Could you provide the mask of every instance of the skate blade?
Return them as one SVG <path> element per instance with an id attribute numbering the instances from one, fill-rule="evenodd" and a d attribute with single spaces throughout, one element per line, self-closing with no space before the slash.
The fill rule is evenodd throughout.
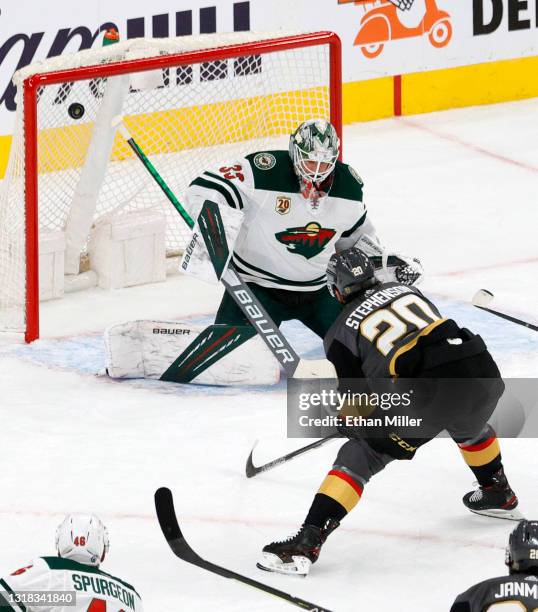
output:
<path id="1" fill-rule="evenodd" d="M 475 510 L 470 511 L 476 514 L 493 518 L 508 520 L 519 521 L 525 518 L 520 511 L 516 508 L 510 510 L 502 509 Z"/>
<path id="2" fill-rule="evenodd" d="M 304 577 L 308 575 L 310 568 L 312 564 L 310 560 L 302 556 L 292 556 L 293 562 L 285 563 L 275 554 L 263 552 L 262 555 L 262 559 L 256 564 L 259 569 L 266 571 L 284 574 L 287 575 L 294 575 Z"/>

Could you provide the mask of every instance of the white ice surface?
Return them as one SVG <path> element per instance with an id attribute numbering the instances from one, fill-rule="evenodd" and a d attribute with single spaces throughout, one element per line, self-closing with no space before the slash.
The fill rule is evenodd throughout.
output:
<path id="1" fill-rule="evenodd" d="M 255 570 L 255 562 L 263 544 L 291 533 L 299 526 L 339 446 L 336 442 L 250 481 L 243 476 L 244 463 L 254 439 L 262 438 L 254 459 L 259 464 L 301 445 L 301 441 L 285 439 L 285 387 L 210 389 L 148 381 L 116 382 L 93 376 L 103 365 L 102 331 L 107 324 L 128 319 L 156 317 L 211 321 L 221 290 L 176 276 L 166 283 L 112 292 L 94 290 L 42 305 L 42 339 L 30 346 L 3 341 L 0 347 L 0 393 L 2 466 L 0 508 L 0 574 L 11 572 L 34 556 L 53 553 L 53 533 L 64 512 L 89 510 L 100 514 L 109 527 L 113 547 L 102 568 L 136 585 L 149 611 L 252 610 L 287 610 L 290 606 L 247 587 L 203 572 L 174 558 L 165 543 L 154 516 L 152 493 L 158 486 L 167 485 L 175 492 L 176 506 L 187 537 L 202 556 L 335 611 L 439 612 L 448 610 L 453 597 L 476 581 L 504 573 L 504 547 L 511 523 L 469 515 L 459 500 L 474 480 L 451 441 L 438 439 L 421 449 L 413 463 L 393 463 L 366 487 L 362 502 L 330 538 L 308 579 L 275 576 Z M 487 288 L 496 295 L 492 307 L 538 322 L 538 99 L 350 126 L 345 129 L 345 159 L 362 174 L 370 214 L 385 244 L 421 258 L 428 274 L 423 286 L 445 313 L 483 335 L 506 377 L 535 377 L 538 372 L 538 334 L 493 317 L 468 305 L 476 288 Z M 522 509 L 529 517 L 538 517 L 537 444 L 533 439 L 503 440 L 503 457 L 511 483 L 520 496 Z M 294 322 L 283 327 L 298 350 L 312 358 L 321 354 L 320 342 Z"/>

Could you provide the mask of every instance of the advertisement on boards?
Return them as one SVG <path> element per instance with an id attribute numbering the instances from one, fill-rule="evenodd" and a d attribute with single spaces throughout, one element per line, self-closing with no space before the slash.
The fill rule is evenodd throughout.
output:
<path id="1" fill-rule="evenodd" d="M 343 82 L 362 81 L 381 77 L 537 55 L 538 0 L 356 0 L 323 0 L 314 4 L 309 0 L 238 1 L 226 0 L 159 0 L 149 5 L 138 0 L 76 4 L 62 0 L 58 0 L 45 12 L 34 11 L 29 1 L 8 0 L 2 3 L 0 14 L 0 134 L 11 133 L 15 101 L 11 77 L 15 70 L 38 60 L 101 45 L 103 33 L 108 27 L 116 27 L 122 40 L 140 37 L 162 37 L 249 30 L 261 31 L 274 30 L 333 30 L 343 39 Z"/>

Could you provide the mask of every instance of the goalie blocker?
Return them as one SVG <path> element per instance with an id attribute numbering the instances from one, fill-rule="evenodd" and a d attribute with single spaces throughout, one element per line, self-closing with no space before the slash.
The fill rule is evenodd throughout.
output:
<path id="1" fill-rule="evenodd" d="M 212 201 L 206 200 L 197 215 L 193 215 L 196 220 L 180 264 L 180 270 L 184 273 L 210 283 L 218 283 L 228 266 L 244 217 L 243 212 L 228 208 L 222 207 Z"/>

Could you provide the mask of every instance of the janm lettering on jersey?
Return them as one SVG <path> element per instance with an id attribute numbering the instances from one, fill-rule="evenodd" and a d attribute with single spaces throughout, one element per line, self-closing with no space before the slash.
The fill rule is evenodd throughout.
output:
<path id="1" fill-rule="evenodd" d="M 522 597 L 538 599 L 538 584 L 531 584 L 524 582 L 506 582 L 499 585 L 499 592 L 495 593 L 494 595 L 496 599 L 512 597 Z"/>

